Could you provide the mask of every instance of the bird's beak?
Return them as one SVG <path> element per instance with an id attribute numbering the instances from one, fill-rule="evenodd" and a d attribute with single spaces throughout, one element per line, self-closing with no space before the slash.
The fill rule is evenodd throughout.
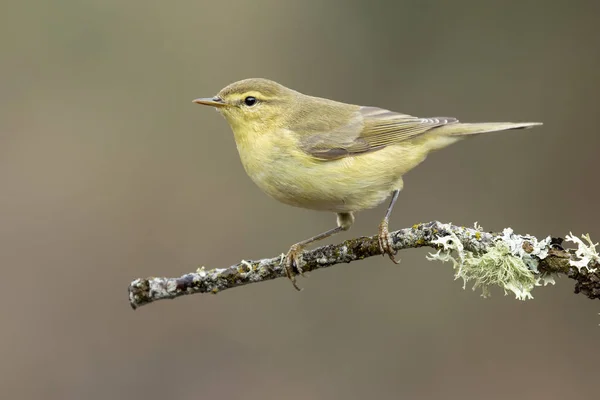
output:
<path id="1" fill-rule="evenodd" d="M 200 98 L 193 100 L 193 102 L 198 104 L 216 107 L 219 108 L 224 107 L 228 105 L 224 100 L 217 96 L 216 96 L 212 98 Z"/>

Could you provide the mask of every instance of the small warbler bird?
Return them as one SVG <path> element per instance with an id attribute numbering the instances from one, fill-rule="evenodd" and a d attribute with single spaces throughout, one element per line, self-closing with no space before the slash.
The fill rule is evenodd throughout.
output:
<path id="1" fill-rule="evenodd" d="M 354 212 L 376 207 L 391 195 L 389 206 L 379 226 L 379 245 L 381 253 L 397 263 L 388 228 L 389 218 L 403 184 L 402 176 L 422 162 L 429 152 L 443 148 L 462 139 L 482 133 L 527 128 L 542 124 L 537 122 L 511 123 L 461 123 L 453 117 L 420 118 L 379 108 L 347 104 L 303 94 L 266 79 L 247 79 L 227 85 L 215 97 L 195 99 L 195 103 L 214 107 L 225 117 L 233 132 L 243 167 L 255 184 L 267 194 L 280 202 L 297 207 L 334 212 L 337 216 L 337 227 L 292 245 L 284 260 L 287 275 L 297 290 L 295 269 L 301 274 L 300 255 L 307 245 L 350 228 L 354 221 Z"/>

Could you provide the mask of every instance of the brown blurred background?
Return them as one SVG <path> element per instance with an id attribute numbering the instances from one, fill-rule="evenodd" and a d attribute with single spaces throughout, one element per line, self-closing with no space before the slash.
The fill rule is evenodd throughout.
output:
<path id="1" fill-rule="evenodd" d="M 400 267 L 381 257 L 335 267 L 299 280 L 305 290 L 299 294 L 283 279 L 228 291 L 216 296 L 193 296 L 148 306 L 134 312 L 129 308 L 126 289 L 132 278 L 156 275 L 178 276 L 203 264 L 208 268 L 228 266 L 241 260 L 275 256 L 297 241 L 334 226 L 334 215 L 291 208 L 268 198 L 244 175 L 227 122 L 213 111 L 190 103 L 193 98 L 212 95 L 229 82 L 248 77 L 268 77 L 305 93 L 426 116 L 451 115 L 466 121 L 544 121 L 542 129 L 481 136 L 439 152 L 409 174 L 391 223 L 391 229 L 436 219 L 467 226 L 477 221 L 488 231 L 510 226 L 520 233 L 562 236 L 571 231 L 598 239 L 598 105 L 600 49 L 599 3 L 595 1 L 340 1 L 279 2 L 274 0 L 236 1 L 67 1 L 4 1 L 0 15 L 0 262 L 1 268 L 0 397 L 24 399 L 214 398 L 229 399 L 477 399 L 596 398 L 600 303 L 572 294 L 573 282 L 562 278 L 555 287 L 536 289 L 534 301 L 520 302 L 496 289 L 488 300 L 454 280 L 450 265 L 425 261 L 426 250 L 404 251 Z M 354 229 L 333 241 L 374 233 L 385 209 L 360 213 Z"/>

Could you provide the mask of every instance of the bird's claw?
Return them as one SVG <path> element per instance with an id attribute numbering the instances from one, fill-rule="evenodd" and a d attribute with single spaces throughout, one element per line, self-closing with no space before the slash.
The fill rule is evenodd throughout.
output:
<path id="1" fill-rule="evenodd" d="M 379 227 L 378 241 L 380 250 L 383 256 L 387 254 L 392 261 L 396 264 L 400 264 L 400 260 L 395 258 L 397 251 L 393 250 L 392 246 L 393 244 L 389 232 L 387 219 L 383 219 Z"/>
<path id="2" fill-rule="evenodd" d="M 303 249 L 300 245 L 296 244 L 290 247 L 290 249 L 285 257 L 282 257 L 282 263 L 284 263 L 284 267 L 286 272 L 286 275 L 293 285 L 296 290 L 301 291 L 302 289 L 297 285 L 295 276 L 299 274 L 304 277 L 303 271 L 300 265 L 299 259 Z"/>

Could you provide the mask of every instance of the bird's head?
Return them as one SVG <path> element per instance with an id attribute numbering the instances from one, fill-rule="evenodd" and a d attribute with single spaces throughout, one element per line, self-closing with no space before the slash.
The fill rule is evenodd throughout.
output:
<path id="1" fill-rule="evenodd" d="M 297 105 L 301 94 L 275 82 L 260 78 L 253 78 L 239 81 L 231 84 L 222 89 L 217 95 L 211 98 L 200 98 L 193 101 L 196 103 L 215 107 L 226 119 L 235 133 L 248 131 L 259 132 L 268 132 L 284 125 L 286 115 L 290 114 L 291 109 Z"/>

